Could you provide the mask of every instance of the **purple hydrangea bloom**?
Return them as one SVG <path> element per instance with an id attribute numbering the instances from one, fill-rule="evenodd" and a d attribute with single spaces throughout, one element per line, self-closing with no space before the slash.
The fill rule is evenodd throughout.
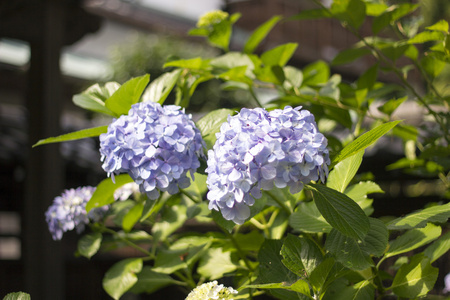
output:
<path id="1" fill-rule="evenodd" d="M 123 115 L 111 123 L 106 134 L 100 135 L 100 150 L 103 169 L 110 175 L 121 173 L 128 173 L 139 186 L 142 193 L 146 193 L 150 199 L 157 199 L 162 191 L 166 191 L 172 194 L 179 192 L 179 188 L 186 188 L 191 184 L 186 172 L 194 173 L 200 165 L 199 157 L 203 155 L 204 142 L 190 115 L 185 114 L 184 110 L 178 106 L 170 105 L 162 107 L 160 104 L 152 102 L 142 102 L 133 105 L 128 115 Z"/>
<path id="2" fill-rule="evenodd" d="M 108 206 L 92 209 L 87 215 L 85 207 L 87 203 L 91 198 L 96 188 L 89 186 L 84 187 L 80 187 L 76 189 L 69 189 L 64 191 L 61 196 L 55 198 L 52 205 L 49 207 L 45 214 L 46 220 L 48 224 L 51 235 L 54 240 L 60 240 L 62 237 L 64 232 L 76 229 L 77 233 L 81 233 L 85 228 L 85 225 L 92 221 L 92 222 L 96 222 L 100 220 L 108 209 Z"/>
<path id="3" fill-rule="evenodd" d="M 241 224 L 250 216 L 249 206 L 253 205 L 255 200 L 261 197 L 261 190 L 270 190 L 275 187 L 280 188 L 289 187 L 291 193 L 296 193 L 302 190 L 303 185 L 311 181 L 324 180 L 328 173 L 329 155 L 327 147 L 327 140 L 318 130 L 313 116 L 309 111 L 287 106 L 283 110 L 277 109 L 269 112 L 262 108 L 248 109 L 244 108 L 234 117 L 229 116 L 227 122 L 222 125 L 213 149 L 208 151 L 207 183 L 209 190 L 207 195 L 210 209 L 220 210 L 225 219 Z"/>

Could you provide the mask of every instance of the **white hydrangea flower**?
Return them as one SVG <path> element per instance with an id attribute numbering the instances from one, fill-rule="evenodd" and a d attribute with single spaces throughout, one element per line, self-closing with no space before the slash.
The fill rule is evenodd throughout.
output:
<path id="1" fill-rule="evenodd" d="M 226 287 L 222 284 L 220 284 L 216 281 L 211 281 L 213 282 L 208 282 L 201 285 L 192 290 L 189 294 L 185 300 L 233 300 L 233 295 L 239 292 L 230 287 Z"/>

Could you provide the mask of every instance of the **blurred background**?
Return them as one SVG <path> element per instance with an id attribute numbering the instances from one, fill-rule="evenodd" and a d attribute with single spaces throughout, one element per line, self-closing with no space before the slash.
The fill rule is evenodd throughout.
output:
<path id="1" fill-rule="evenodd" d="M 90 260 L 75 257 L 77 237 L 75 233 L 66 233 L 61 241 L 52 241 L 45 222 L 44 213 L 55 197 L 61 194 L 63 189 L 87 185 L 97 185 L 106 175 L 101 168 L 97 138 L 31 148 L 40 139 L 90 127 L 107 124 L 108 120 L 84 111 L 73 105 L 71 97 L 97 82 L 115 81 L 122 83 L 130 78 L 150 73 L 153 80 L 163 73 L 162 66 L 168 59 L 217 56 L 221 52 L 210 47 L 201 39 L 187 36 L 187 32 L 194 27 L 199 16 L 210 10 L 221 9 L 231 13 L 240 12 L 242 16 L 233 33 L 231 49 L 240 50 L 251 31 L 274 15 L 290 16 L 313 7 L 311 1 L 302 0 L 86 0 L 1 0 L 0 5 L 0 298 L 10 292 L 23 291 L 31 294 L 33 299 L 110 299 L 101 288 L 102 275 L 118 258 L 133 255 L 133 252 L 116 252 L 96 256 Z M 385 167 L 403 156 L 403 144 L 392 142 L 374 148 L 367 154 L 361 172 L 370 171 L 386 193 L 374 197 L 375 216 L 390 215 L 399 216 L 424 207 L 427 202 L 439 202 L 442 191 L 436 190 L 437 178 L 412 176 L 398 171 L 386 172 Z M 316 21 L 286 22 L 278 25 L 259 48 L 261 52 L 285 42 L 295 42 L 300 45 L 290 64 L 300 68 L 316 60 L 331 61 L 338 52 L 349 47 L 358 41 L 333 20 Z M 210 81 L 202 86 L 192 100 L 189 109 L 196 116 L 215 108 L 245 106 L 249 99 L 244 92 L 221 91 L 219 81 Z M 430 24 L 439 19 L 450 19 L 450 3 L 443 0 L 422 0 L 424 24 Z M 353 81 L 374 62 L 368 58 L 331 70 L 340 73 L 348 81 Z M 408 123 L 417 126 L 423 122 L 423 110 L 412 103 L 405 102 L 397 113 L 397 119 L 408 118 Z M 153 300 L 173 294 L 174 299 L 183 299 L 176 291 L 164 290 L 151 296 Z M 448 257 L 441 262 L 442 270 L 450 270 Z M 123 299 L 148 299 L 143 296 L 126 295 Z M 445 273 L 441 272 L 436 286 L 440 289 Z M 370 26 L 360 30 L 370 32 Z M 395 80 L 386 76 L 383 81 Z M 331 1 L 321 0 L 326 6 Z M 421 82 L 412 82 L 420 86 Z"/>

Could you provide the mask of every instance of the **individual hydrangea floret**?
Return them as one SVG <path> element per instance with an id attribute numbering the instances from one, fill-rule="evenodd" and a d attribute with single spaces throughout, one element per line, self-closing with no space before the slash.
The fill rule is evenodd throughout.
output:
<path id="1" fill-rule="evenodd" d="M 86 204 L 91 198 L 96 188 L 89 186 L 74 189 L 69 189 L 64 191 L 61 196 L 55 198 L 52 205 L 49 207 L 45 214 L 46 220 L 48 224 L 49 230 L 54 240 L 60 240 L 65 232 L 76 229 L 77 233 L 84 231 L 86 225 L 91 222 L 98 222 L 105 214 L 109 207 L 106 206 L 93 209 L 87 215 L 86 210 Z"/>
<path id="2" fill-rule="evenodd" d="M 328 174 L 329 154 L 327 147 L 327 139 L 319 132 L 313 116 L 310 112 L 299 107 L 293 108 L 288 106 L 283 109 L 277 109 L 269 112 L 262 108 L 243 109 L 235 116 L 229 116 L 227 121 L 221 125 L 220 132 L 216 134 L 217 140 L 212 150 L 208 151 L 207 183 L 209 190 L 207 195 L 210 209 L 220 210 L 225 219 L 241 224 L 250 216 L 250 206 L 262 196 L 262 190 L 270 190 L 275 187 L 280 188 L 289 187 L 291 193 L 295 194 L 302 190 L 304 184 L 321 179 L 323 182 Z"/>
<path id="3" fill-rule="evenodd" d="M 185 114 L 184 110 L 178 106 L 170 105 L 162 107 L 160 104 L 152 102 L 142 102 L 133 105 L 127 115 L 122 115 L 108 126 L 107 133 L 100 135 L 100 150 L 103 169 L 110 175 L 122 173 L 128 173 L 139 186 L 142 193 L 146 193 L 150 199 L 157 199 L 162 191 L 166 191 L 172 194 L 179 192 L 179 188 L 187 188 L 190 184 L 190 180 L 187 176 L 187 172 L 194 173 L 200 165 L 199 157 L 203 155 L 204 142 L 190 115 Z"/>
<path id="4" fill-rule="evenodd" d="M 233 295 L 239 292 L 230 287 L 226 287 L 222 284 L 218 284 L 216 280 L 211 282 L 205 283 L 197 287 L 191 291 L 185 300 L 233 300 Z"/>

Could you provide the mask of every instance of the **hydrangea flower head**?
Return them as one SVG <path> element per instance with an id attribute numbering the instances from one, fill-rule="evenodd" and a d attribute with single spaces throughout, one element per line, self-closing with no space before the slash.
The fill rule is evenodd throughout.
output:
<path id="1" fill-rule="evenodd" d="M 207 182 L 209 190 L 207 195 L 210 209 L 220 210 L 225 219 L 241 224 L 250 216 L 249 206 L 253 205 L 255 200 L 262 196 L 261 190 L 270 190 L 275 187 L 280 188 L 289 187 L 291 193 L 295 194 L 302 190 L 304 184 L 321 179 L 323 182 L 328 174 L 329 154 L 327 147 L 327 139 L 319 132 L 313 116 L 309 111 L 287 106 L 283 110 L 277 109 L 269 112 L 262 108 L 248 109 L 244 108 L 235 116 L 229 116 L 227 122 L 223 123 L 219 131 L 216 135 L 217 139 L 213 149 L 208 152 Z"/>
<path id="2" fill-rule="evenodd" d="M 108 126 L 107 133 L 100 135 L 100 150 L 103 169 L 110 175 L 121 173 L 128 173 L 139 186 L 142 193 L 146 193 L 150 199 L 158 199 L 161 190 L 173 194 L 177 193 L 180 188 L 187 188 L 191 184 L 186 172 L 191 172 L 191 177 L 200 165 L 199 157 L 203 155 L 204 142 L 199 131 L 191 119 L 191 115 L 186 115 L 179 106 L 170 105 L 162 107 L 160 104 L 152 102 L 140 102 L 132 106 L 128 115 L 122 115 Z"/>
<path id="3" fill-rule="evenodd" d="M 230 287 L 226 287 L 222 284 L 219 285 L 217 281 L 213 281 L 211 282 L 205 283 L 197 287 L 191 291 L 185 300 L 233 300 L 233 295 L 239 292 Z"/>
<path id="4" fill-rule="evenodd" d="M 48 209 L 45 214 L 46 220 L 48 224 L 49 230 L 54 240 L 60 240 L 62 237 L 64 232 L 76 229 L 77 233 L 81 233 L 85 229 L 85 225 L 92 221 L 92 222 L 96 222 L 100 220 L 108 209 L 108 207 L 106 206 L 93 209 L 87 215 L 85 207 L 87 203 L 91 198 L 96 188 L 89 186 L 85 187 L 80 187 L 76 189 L 69 189 L 64 191 L 61 196 L 55 198 L 52 205 Z"/>

